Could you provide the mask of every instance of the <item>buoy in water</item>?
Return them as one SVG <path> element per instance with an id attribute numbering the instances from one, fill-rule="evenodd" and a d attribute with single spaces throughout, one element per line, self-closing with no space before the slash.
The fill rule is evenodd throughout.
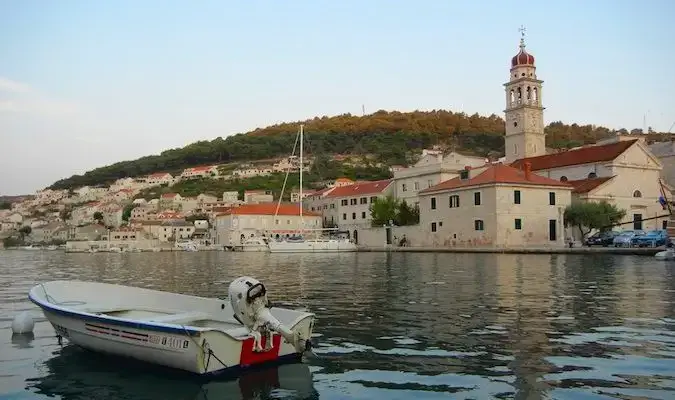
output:
<path id="1" fill-rule="evenodd" d="M 12 322 L 11 329 L 14 334 L 21 334 L 32 333 L 34 326 L 34 321 L 32 317 L 31 317 L 29 313 L 24 311 L 15 316 Z"/>

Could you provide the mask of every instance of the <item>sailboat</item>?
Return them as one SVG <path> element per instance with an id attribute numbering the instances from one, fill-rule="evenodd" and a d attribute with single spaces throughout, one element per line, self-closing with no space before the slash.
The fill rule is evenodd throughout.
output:
<path id="1" fill-rule="evenodd" d="M 356 244 L 349 239 L 344 237 L 327 237 L 318 232 L 325 231 L 334 231 L 334 228 L 305 228 L 303 220 L 303 152 L 304 125 L 300 125 L 299 136 L 300 149 L 299 160 L 299 202 L 300 228 L 298 233 L 292 237 L 269 241 L 268 245 L 270 253 L 296 253 L 319 252 L 354 252 L 358 250 Z M 279 200 L 280 203 L 283 196 L 283 188 L 282 190 Z M 309 237 L 311 232 L 315 233 Z"/>

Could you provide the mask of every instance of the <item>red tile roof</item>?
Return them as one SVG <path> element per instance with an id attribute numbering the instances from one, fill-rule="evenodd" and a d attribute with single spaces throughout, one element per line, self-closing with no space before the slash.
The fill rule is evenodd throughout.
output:
<path id="1" fill-rule="evenodd" d="M 566 182 L 574 187 L 572 193 L 579 194 L 583 193 L 587 193 L 598 187 L 608 181 L 614 178 L 614 176 L 610 177 L 591 178 L 580 180 L 570 181 Z"/>
<path id="2" fill-rule="evenodd" d="M 222 213 L 218 214 L 219 216 L 224 215 L 273 215 L 296 216 L 300 216 L 300 208 L 299 204 L 293 203 L 283 203 L 279 204 L 275 202 L 269 203 L 247 204 L 232 208 Z M 303 216 L 322 216 L 318 213 L 309 211 L 303 209 Z"/>
<path id="3" fill-rule="evenodd" d="M 511 166 L 518 168 L 522 168 L 525 162 L 531 163 L 531 170 L 535 171 L 585 164 L 600 162 L 608 162 L 616 158 L 639 140 L 638 139 L 621 141 L 604 145 L 591 146 L 559 153 L 521 159 L 512 163 Z"/>
<path id="4" fill-rule="evenodd" d="M 175 198 L 177 195 L 177 193 L 165 193 L 161 195 L 161 197 L 166 199 L 169 198 Z"/>
<path id="5" fill-rule="evenodd" d="M 316 191 L 310 195 L 314 197 L 321 196 L 322 196 L 331 192 L 334 188 L 335 187 L 329 187 L 325 188 Z"/>
<path id="6" fill-rule="evenodd" d="M 163 177 L 167 176 L 165 175 L 171 175 L 167 172 L 157 172 L 159 173 L 154 173 L 149 175 L 148 177 L 158 178 Z"/>
<path id="7" fill-rule="evenodd" d="M 344 197 L 357 196 L 382 193 L 385 189 L 391 185 L 392 181 L 391 178 L 386 180 L 359 182 L 354 183 L 354 184 L 336 187 L 325 197 L 329 198 Z"/>
<path id="8" fill-rule="evenodd" d="M 499 184 L 529 185 L 542 186 L 550 186 L 567 187 L 572 188 L 569 184 L 535 174 L 537 173 L 523 171 L 513 167 L 499 163 L 492 165 L 485 170 L 472 178 L 463 180 L 459 177 L 448 180 L 426 189 L 419 192 L 421 194 L 440 191 L 451 190 L 467 187 L 471 187 L 480 185 Z"/>

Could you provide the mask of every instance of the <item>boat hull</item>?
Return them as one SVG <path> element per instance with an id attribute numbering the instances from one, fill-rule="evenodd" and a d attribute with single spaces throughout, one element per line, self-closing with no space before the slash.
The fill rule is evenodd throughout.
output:
<path id="1" fill-rule="evenodd" d="M 661 260 L 675 260 L 675 251 L 669 250 L 665 250 L 659 252 L 654 255 L 655 258 Z"/>
<path id="2" fill-rule="evenodd" d="M 243 252 L 268 252 L 270 248 L 266 245 L 247 245 L 245 246 L 234 246 L 234 251 Z"/>
<path id="3" fill-rule="evenodd" d="M 357 251 L 357 247 L 353 242 L 334 240 L 308 240 L 295 242 L 291 241 L 269 242 L 269 251 L 272 253 L 312 253 L 319 252 L 323 253 L 332 252 L 353 252 Z"/>
<path id="4" fill-rule="evenodd" d="M 41 308 L 46 318 L 52 325 L 58 335 L 72 343 L 92 351 L 125 357 L 203 375 L 229 373 L 269 363 L 277 363 L 297 360 L 302 357 L 292 344 L 285 342 L 280 335 L 273 333 L 271 337 L 272 347 L 270 351 L 258 352 L 253 351 L 253 338 L 243 326 L 235 327 L 240 333 L 236 335 L 229 331 L 184 325 L 161 323 L 150 323 L 138 320 L 110 317 L 105 315 L 74 311 L 48 303 L 34 295 L 38 284 L 31 292 L 30 299 Z M 304 337 L 310 337 L 314 321 L 313 313 L 299 319 L 292 329 L 301 331 Z M 263 346 L 267 345 L 263 337 Z"/>

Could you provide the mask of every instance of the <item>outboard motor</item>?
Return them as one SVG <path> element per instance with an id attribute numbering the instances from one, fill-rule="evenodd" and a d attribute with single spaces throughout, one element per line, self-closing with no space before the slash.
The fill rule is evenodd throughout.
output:
<path id="1" fill-rule="evenodd" d="M 250 330 L 251 334 L 254 338 L 254 351 L 261 352 L 270 350 L 272 346 L 270 331 L 275 331 L 282 335 L 286 341 L 292 344 L 298 352 L 304 352 L 307 348 L 307 341 L 301 337 L 299 332 L 290 330 L 279 322 L 271 313 L 269 308 L 270 304 L 268 300 L 265 286 L 255 278 L 249 277 L 239 277 L 231 282 L 229 286 L 228 293 L 235 320 L 236 319 Z M 261 344 L 262 333 L 265 333 L 267 337 L 265 350 Z"/>

